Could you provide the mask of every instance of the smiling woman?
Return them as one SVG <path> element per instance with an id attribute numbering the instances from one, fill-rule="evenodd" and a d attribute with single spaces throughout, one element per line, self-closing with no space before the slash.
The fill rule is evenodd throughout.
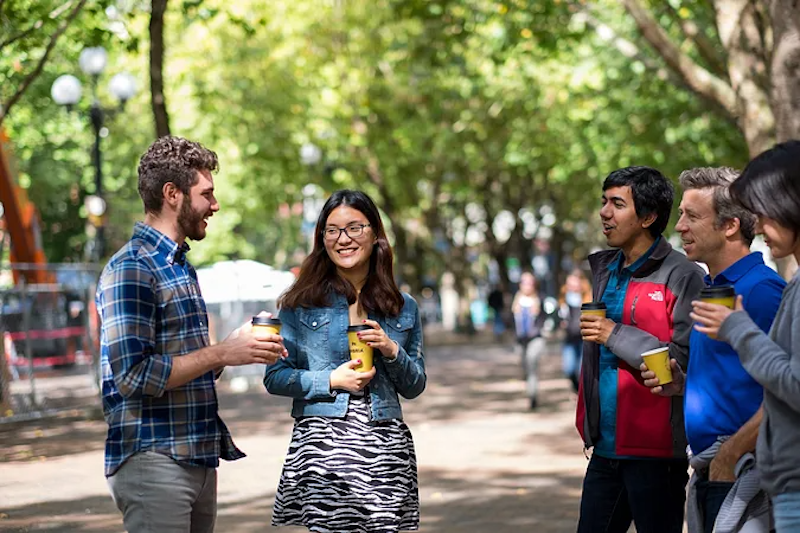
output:
<path id="1" fill-rule="evenodd" d="M 264 383 L 269 393 L 294 397 L 292 415 L 297 418 L 275 501 L 273 525 L 303 525 L 314 531 L 360 532 L 365 530 L 385 532 L 418 529 L 419 513 L 416 461 L 411 433 L 403 421 L 399 396 L 410 399 L 422 394 L 426 381 L 422 350 L 421 322 L 416 302 L 398 289 L 393 276 L 393 255 L 377 207 L 367 195 L 359 191 L 337 191 L 327 200 L 317 220 L 313 250 L 303 264 L 297 281 L 280 301 L 283 338 L 290 356 L 266 369 Z M 375 355 L 369 360 L 364 343 Z M 354 345 L 361 345 L 360 351 L 350 351 Z"/>
<path id="2" fill-rule="evenodd" d="M 781 533 L 800 530 L 800 462 L 796 448 L 800 433 L 800 345 L 797 334 L 800 311 L 800 274 L 796 274 L 782 292 L 780 306 L 768 334 L 763 331 L 745 308 L 740 295 L 734 312 L 724 306 L 695 302 L 692 318 L 699 323 L 698 331 L 717 334 L 718 339 L 729 344 L 737 353 L 745 370 L 764 388 L 764 412 L 756 450 L 761 484 L 772 501 L 776 532 Z M 733 199 L 758 216 L 756 233 L 762 233 L 775 258 L 791 255 L 800 260 L 800 141 L 794 140 L 779 144 L 754 158 L 730 187 Z"/>
<path id="3" fill-rule="evenodd" d="M 337 268 L 339 274 L 358 288 L 366 279 L 369 269 L 369 262 L 376 239 L 364 214 L 356 209 L 343 205 L 334 209 L 328 217 L 327 224 L 323 232 L 326 252 Z"/>

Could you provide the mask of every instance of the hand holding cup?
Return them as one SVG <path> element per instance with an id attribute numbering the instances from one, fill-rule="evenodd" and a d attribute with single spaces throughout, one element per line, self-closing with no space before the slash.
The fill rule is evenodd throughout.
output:
<path id="1" fill-rule="evenodd" d="M 606 318 L 606 305 L 602 302 L 591 302 L 582 304 L 580 321 L 581 335 L 584 341 L 593 342 L 604 345 L 608 340 L 614 328 L 614 322 Z"/>
<path id="2" fill-rule="evenodd" d="M 679 395 L 683 393 L 685 384 L 685 374 L 676 359 L 669 359 L 669 366 L 671 377 L 669 382 L 662 383 L 653 370 L 649 369 L 647 365 L 643 362 L 639 367 L 644 385 L 650 389 L 651 393 L 666 397 L 671 396 Z"/>
<path id="3" fill-rule="evenodd" d="M 400 347 L 390 338 L 377 321 L 366 319 L 364 324 L 367 328 L 357 332 L 357 337 L 362 341 L 372 348 L 378 349 L 385 358 L 392 359 L 396 357 Z"/>
<path id="4" fill-rule="evenodd" d="M 689 316 L 697 323 L 694 327 L 697 331 L 707 334 L 710 338 L 715 339 L 723 322 L 731 313 L 736 312 L 744 311 L 741 294 L 736 299 L 733 308 L 715 303 L 711 303 L 703 301 L 692 301 L 693 311 Z"/>
<path id="5" fill-rule="evenodd" d="M 358 392 L 364 389 L 376 374 L 376 370 L 373 366 L 369 370 L 361 371 L 356 370 L 364 362 L 356 359 L 343 363 L 332 372 L 329 379 L 331 389 L 341 389 L 350 392 Z"/>

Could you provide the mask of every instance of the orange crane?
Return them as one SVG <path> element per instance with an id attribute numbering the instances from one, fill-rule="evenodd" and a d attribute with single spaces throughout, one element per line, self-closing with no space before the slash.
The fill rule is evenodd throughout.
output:
<path id="1" fill-rule="evenodd" d="M 15 172 L 11 155 L 9 140 L 4 130 L 0 128 L 0 202 L 2 202 L 5 228 L 11 239 L 10 258 L 15 285 L 23 280 L 29 284 L 55 283 L 55 275 L 45 269 L 46 259 L 42 246 L 39 225 L 39 215 L 34 204 L 29 201 L 26 191 L 18 186 L 14 178 Z M 15 269 L 13 264 L 21 264 L 24 268 Z"/>
<path id="2" fill-rule="evenodd" d="M 68 324 L 67 296 L 57 281 L 56 273 L 49 269 L 42 245 L 39 214 L 35 206 L 28 198 L 27 192 L 16 183 L 16 171 L 7 134 L 0 127 L 0 201 L 2 205 L 2 223 L 11 240 L 10 260 L 14 283 L 19 289 L 12 291 L 21 307 L 30 309 L 29 318 L 23 320 L 19 313 L 3 313 L 5 334 L 19 346 L 18 352 L 25 353 L 29 361 L 17 360 L 17 365 L 28 364 L 37 366 L 52 365 L 70 365 L 76 363 L 76 339 L 84 337 L 86 330 L 85 325 L 72 325 Z"/>

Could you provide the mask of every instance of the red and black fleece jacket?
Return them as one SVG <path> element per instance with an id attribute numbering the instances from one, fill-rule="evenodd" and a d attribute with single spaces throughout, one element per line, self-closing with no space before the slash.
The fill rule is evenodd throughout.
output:
<path id="1" fill-rule="evenodd" d="M 703 286 L 703 270 L 671 247 L 667 240 L 662 237 L 647 261 L 633 274 L 625 295 L 622 322 L 616 324 L 606 344 L 607 348 L 619 358 L 617 396 L 616 455 L 629 457 L 682 458 L 686 456 L 686 439 L 684 430 L 682 396 L 668 398 L 655 395 L 643 384 L 640 374 L 641 352 L 669 345 L 669 357 L 677 360 L 683 369 L 688 367 L 689 341 L 692 324 L 690 316 L 692 300 L 697 298 Z M 599 369 L 600 348 L 597 343 L 584 342 L 582 371 L 577 408 L 576 425 L 587 449 L 598 441 L 600 426 Z M 589 256 L 593 282 L 593 300 L 600 301 L 610 277 L 609 265 L 616 260 L 619 250 L 605 250 Z"/>

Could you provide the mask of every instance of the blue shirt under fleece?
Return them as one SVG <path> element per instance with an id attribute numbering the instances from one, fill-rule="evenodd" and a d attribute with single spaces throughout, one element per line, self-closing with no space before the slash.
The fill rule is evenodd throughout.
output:
<path id="1" fill-rule="evenodd" d="M 618 370 L 619 358 L 605 346 L 601 344 L 599 366 L 600 370 L 599 385 L 600 411 L 600 435 L 593 452 L 605 458 L 620 458 L 615 452 Z M 662 237 L 659 237 L 646 252 L 631 265 L 623 268 L 624 256 L 620 251 L 616 260 L 609 264 L 610 276 L 605 290 L 600 300 L 607 305 L 606 314 L 607 318 L 617 323 L 622 321 L 626 293 L 632 276 L 649 258 Z"/>

